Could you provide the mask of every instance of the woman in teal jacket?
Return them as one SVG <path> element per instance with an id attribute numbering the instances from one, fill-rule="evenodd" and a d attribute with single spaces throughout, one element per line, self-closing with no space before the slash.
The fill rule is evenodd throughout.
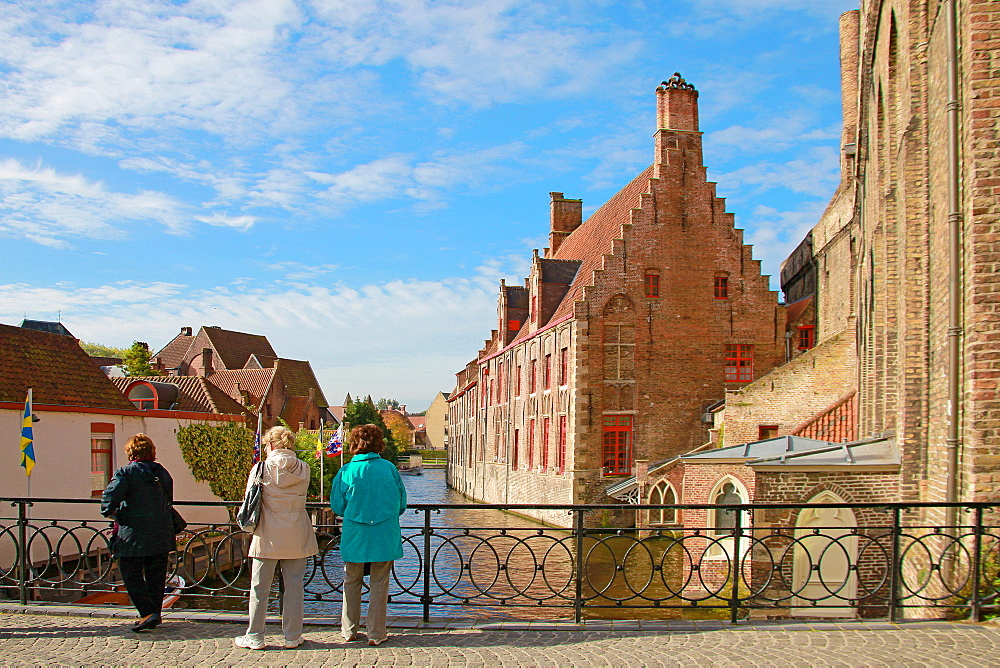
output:
<path id="1" fill-rule="evenodd" d="M 399 517 L 406 510 L 407 500 L 404 485 L 395 465 L 379 456 L 385 446 L 382 430 L 372 423 L 353 428 L 350 434 L 351 460 L 340 469 L 331 486 L 330 504 L 332 511 L 343 518 L 340 548 L 345 567 L 344 598 L 342 609 L 342 634 L 346 642 L 357 640 L 360 623 L 361 589 L 366 564 L 370 564 L 370 597 L 366 622 L 368 645 L 380 645 L 387 637 L 385 622 L 389 581 L 393 561 L 403 556 Z"/>

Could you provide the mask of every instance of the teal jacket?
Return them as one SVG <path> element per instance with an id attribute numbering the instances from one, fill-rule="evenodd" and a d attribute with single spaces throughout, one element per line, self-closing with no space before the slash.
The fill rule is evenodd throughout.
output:
<path id="1" fill-rule="evenodd" d="M 363 453 L 355 456 L 339 470 L 331 486 L 330 505 L 333 512 L 343 518 L 343 527 L 340 546 L 342 561 L 352 563 L 383 562 L 402 558 L 402 542 L 399 517 L 406 510 L 407 498 L 403 483 L 396 466 L 376 453 Z"/>

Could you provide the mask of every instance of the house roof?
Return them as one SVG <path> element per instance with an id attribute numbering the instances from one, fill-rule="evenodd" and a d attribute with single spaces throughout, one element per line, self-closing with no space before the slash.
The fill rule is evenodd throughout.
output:
<path id="1" fill-rule="evenodd" d="M 407 418 L 415 430 L 422 430 L 426 429 L 426 416 L 407 416 Z"/>
<path id="2" fill-rule="evenodd" d="M 47 332 L 71 337 L 75 338 L 71 333 L 61 322 L 43 321 L 38 320 L 22 319 L 21 328 Z"/>
<path id="3" fill-rule="evenodd" d="M 543 259 L 543 271 L 553 272 L 559 266 L 565 276 L 573 276 L 572 283 L 547 322 L 554 322 L 574 313 L 574 303 L 583 298 L 584 289 L 594 284 L 594 271 L 602 268 L 604 255 L 612 252 L 614 240 L 624 238 L 623 226 L 631 222 L 631 209 L 641 207 L 640 195 L 650 191 L 650 180 L 653 174 L 652 164 L 618 192 L 564 239 L 552 257 Z M 535 331 L 523 325 L 510 345 L 531 337 Z M 495 335 L 488 343 L 480 357 L 486 357 L 500 349 Z M 578 268 L 567 260 L 579 262 Z M 548 323 L 539 323 L 539 328 L 543 327 Z"/>
<path id="4" fill-rule="evenodd" d="M 247 414 L 248 410 L 207 379 L 200 376 L 150 376 L 148 377 L 126 377 L 112 378 L 111 380 L 127 398 L 128 389 L 135 381 L 144 381 L 158 383 L 165 383 L 177 386 L 178 390 L 177 404 L 172 410 L 238 415 Z"/>
<path id="5" fill-rule="evenodd" d="M 202 347 L 210 347 L 214 350 L 219 362 L 219 366 L 226 369 L 241 369 L 245 367 L 252 356 L 256 356 L 259 365 L 263 367 L 271 367 L 277 356 L 266 337 L 262 335 L 252 334 L 223 329 L 217 326 L 203 326 L 196 335 L 190 336 L 182 332 L 152 357 L 159 357 L 167 369 L 178 368 L 184 360 L 192 357 L 194 353 L 200 353 Z"/>
<path id="6" fill-rule="evenodd" d="M 275 368 L 267 369 L 236 369 L 215 371 L 208 377 L 209 381 L 220 388 L 235 401 L 242 402 L 242 392 L 246 392 L 255 410 L 259 410 L 264 397 L 270 388 L 276 373 Z"/>
<path id="7" fill-rule="evenodd" d="M 40 404 L 120 409 L 135 409 L 94 363 L 73 337 L 49 332 L 0 324 L 0 401 L 25 402 L 28 387 L 33 388 L 33 402 Z"/>
<path id="8" fill-rule="evenodd" d="M 281 412 L 280 417 L 291 427 L 296 430 L 297 425 L 305 426 L 306 420 L 306 416 L 309 403 L 307 396 L 288 396 Z"/>
<path id="9" fill-rule="evenodd" d="M 284 358 L 279 358 L 274 362 L 274 367 L 278 372 L 288 394 L 307 398 L 311 389 L 315 391 L 314 399 L 318 407 L 324 408 L 328 405 L 309 362 L 304 360 L 295 360 Z"/>
<path id="10" fill-rule="evenodd" d="M 813 301 L 813 296 L 810 295 L 791 303 L 786 306 L 786 322 L 790 325 L 794 325 Z"/>
<path id="11" fill-rule="evenodd" d="M 165 369 L 174 369 L 180 366 L 186 356 L 194 337 L 182 332 L 176 336 L 163 348 L 152 356 L 153 359 L 159 358 Z"/>
<path id="12" fill-rule="evenodd" d="M 345 406 L 329 406 L 328 410 L 334 417 L 337 421 L 339 423 L 343 422 L 344 416 Z"/>
<path id="13" fill-rule="evenodd" d="M 707 450 L 693 454 L 683 455 L 680 458 L 687 462 L 709 463 L 715 460 L 755 459 L 777 455 L 787 455 L 788 453 L 814 450 L 835 445 L 834 443 L 796 436 L 782 436 L 774 438 L 732 446 Z"/>
<path id="14" fill-rule="evenodd" d="M 792 435 L 819 439 L 836 442 L 848 442 L 856 440 L 857 428 L 857 401 L 856 391 L 852 391 L 827 408 L 807 420 L 791 431 Z"/>
<path id="15" fill-rule="evenodd" d="M 898 466 L 900 462 L 899 452 L 889 439 L 867 439 L 850 443 L 836 443 L 790 435 L 733 446 L 705 450 L 703 446 L 687 454 L 649 464 L 648 472 L 653 473 L 679 461 L 691 464 L 713 464 L 727 462 L 762 468 L 768 467 L 786 467 L 790 470 L 815 467 L 885 467 Z M 635 475 L 607 487 L 605 493 L 612 498 L 625 499 L 636 487 L 637 483 Z"/>
<path id="16" fill-rule="evenodd" d="M 199 333 L 207 336 L 226 369 L 240 369 L 245 366 L 251 355 L 256 355 L 261 364 L 265 365 L 278 357 L 265 336 L 223 329 L 216 326 L 202 327 Z"/>
<path id="17" fill-rule="evenodd" d="M 790 452 L 759 457 L 746 463 L 749 466 L 758 468 L 777 467 L 796 469 L 807 467 L 888 467 L 899 466 L 901 462 L 900 454 L 892 440 L 887 438 L 876 438 L 848 443 L 830 444 L 826 447 L 815 448 L 798 452 Z"/>

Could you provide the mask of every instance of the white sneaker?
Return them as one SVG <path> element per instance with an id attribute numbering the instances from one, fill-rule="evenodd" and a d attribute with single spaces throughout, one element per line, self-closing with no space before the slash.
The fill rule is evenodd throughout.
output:
<path id="1" fill-rule="evenodd" d="M 305 642 L 304 637 L 300 636 L 294 640 L 285 640 L 284 645 L 284 649 L 293 649 L 298 647 Z"/>
<path id="2" fill-rule="evenodd" d="M 247 634 L 234 639 L 233 643 L 237 647 L 253 650 L 263 650 L 266 644 L 261 640 L 256 640 Z"/>

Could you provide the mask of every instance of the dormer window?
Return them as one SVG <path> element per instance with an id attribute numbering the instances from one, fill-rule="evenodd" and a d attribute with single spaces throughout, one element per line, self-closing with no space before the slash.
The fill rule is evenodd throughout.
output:
<path id="1" fill-rule="evenodd" d="M 138 410 L 151 410 L 156 408 L 156 397 L 151 386 L 144 384 L 137 384 L 129 390 L 128 398 Z"/>

